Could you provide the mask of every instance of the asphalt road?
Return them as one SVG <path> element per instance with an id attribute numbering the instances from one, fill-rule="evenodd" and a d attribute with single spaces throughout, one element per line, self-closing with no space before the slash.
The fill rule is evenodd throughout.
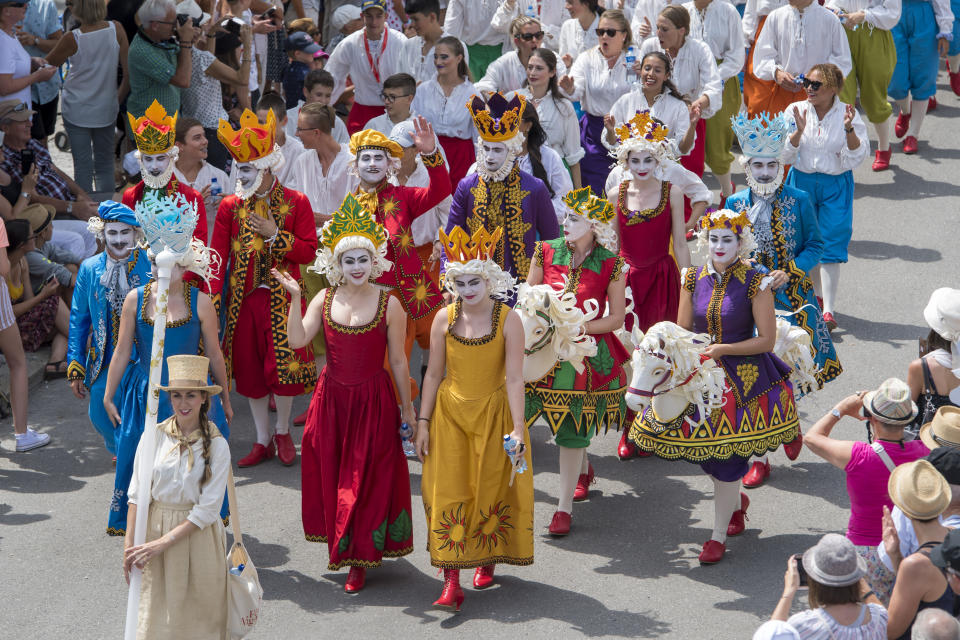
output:
<path id="1" fill-rule="evenodd" d="M 250 638 L 387 637 L 449 637 L 451 630 L 475 637 L 544 637 L 748 638 L 773 609 L 781 591 L 785 558 L 812 545 L 822 533 L 845 530 L 848 505 L 842 474 L 806 450 L 791 464 L 780 451 L 773 455 L 774 469 L 769 485 L 751 492 L 748 528 L 743 536 L 730 540 L 724 562 L 701 568 L 696 557 L 712 526 L 711 482 L 695 465 L 654 460 L 617 461 L 617 433 L 596 438 L 589 451 L 599 478 L 589 501 L 575 505 L 572 535 L 556 540 L 545 535 L 558 490 L 557 458 L 547 428 L 537 427 L 532 434 L 536 498 L 536 562 L 529 568 L 498 568 L 498 587 L 481 593 L 469 589 L 460 615 L 430 610 L 442 585 L 424 549 L 424 517 L 414 517 L 416 552 L 368 573 L 367 589 L 354 597 L 342 593 L 347 570 L 327 572 L 324 546 L 304 541 L 300 522 L 299 467 L 285 468 L 274 462 L 236 474 L 248 545 L 266 593 L 261 622 Z M 86 418 L 86 407 L 59 381 L 31 391 L 30 426 L 53 435 L 51 446 L 26 454 L 12 453 L 12 436 L 0 440 L 0 623 L 3 637 L 100 639 L 121 637 L 126 596 L 121 567 L 122 540 L 103 535 L 114 476 L 111 460 Z M 805 428 L 845 394 L 875 386 L 889 376 L 905 377 L 907 363 L 917 354 L 917 338 L 926 334 L 921 310 L 936 287 L 960 285 L 956 175 L 960 166 L 960 138 L 952 118 L 960 116 L 960 102 L 941 81 L 940 108 L 927 116 L 919 156 L 894 155 L 892 171 L 874 175 L 867 160 L 857 171 L 855 221 L 850 263 L 841 270 L 838 351 L 846 372 L 819 394 L 799 402 Z M 237 397 L 232 446 L 235 459 L 248 453 L 254 429 L 245 402 Z M 839 437 L 864 438 L 863 426 L 847 418 L 835 429 Z M 420 463 L 410 462 L 415 514 L 419 511 Z M 299 398 L 294 413 L 306 408 L 307 398 Z"/>

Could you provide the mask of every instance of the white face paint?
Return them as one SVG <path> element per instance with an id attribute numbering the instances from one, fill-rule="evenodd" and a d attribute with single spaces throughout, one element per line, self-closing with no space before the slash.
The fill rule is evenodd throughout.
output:
<path id="1" fill-rule="evenodd" d="M 486 170 L 492 173 L 498 171 L 505 163 L 508 153 L 507 146 L 502 143 L 484 141 L 481 145 L 483 152 L 483 161 Z"/>
<path id="2" fill-rule="evenodd" d="M 141 155 L 144 171 L 148 174 L 154 177 L 159 177 L 170 165 L 170 156 L 166 153 L 151 155 L 145 154 Z"/>
<path id="3" fill-rule="evenodd" d="M 381 150 L 375 149 L 364 149 L 359 152 L 357 158 L 357 172 L 362 182 L 372 186 L 378 184 L 387 177 L 387 171 L 389 167 L 389 159 L 387 153 Z"/>
<path id="4" fill-rule="evenodd" d="M 127 259 L 135 246 L 136 232 L 136 228 L 131 225 L 120 222 L 106 222 L 104 225 L 104 234 L 107 252 L 110 257 L 116 260 Z"/>
<path id="5" fill-rule="evenodd" d="M 708 232 L 708 246 L 710 258 L 715 268 L 721 266 L 729 264 L 737 258 L 740 244 L 739 239 L 732 230 L 724 229 L 715 229 Z"/>
<path id="6" fill-rule="evenodd" d="M 351 284 L 358 285 L 362 284 L 368 281 L 372 270 L 373 262 L 370 253 L 366 249 L 360 248 L 346 251 L 341 255 L 339 260 L 341 269 L 347 282 Z"/>
<path id="7" fill-rule="evenodd" d="M 760 184 L 767 184 L 771 183 L 776 179 L 779 172 L 780 165 L 779 161 L 775 159 L 759 158 L 752 158 L 749 162 L 749 168 L 751 175 L 756 182 Z"/>
<path id="8" fill-rule="evenodd" d="M 465 305 L 476 304 L 486 298 L 488 287 L 485 279 L 481 276 L 477 274 L 468 274 L 454 278 L 454 284 L 458 294 L 462 299 Z"/>
<path id="9" fill-rule="evenodd" d="M 634 151 L 629 153 L 627 160 L 627 168 L 636 180 L 642 181 L 648 179 L 652 174 L 653 170 L 658 166 L 658 160 L 647 151 Z"/>
<path id="10" fill-rule="evenodd" d="M 235 195 L 244 200 L 249 199 L 260 188 L 263 177 L 264 171 L 256 168 L 252 163 L 237 163 L 237 179 L 235 191 Z"/>
<path id="11" fill-rule="evenodd" d="M 589 220 L 583 216 L 568 211 L 562 221 L 565 238 L 567 242 L 575 242 L 587 234 L 592 232 L 592 226 Z"/>
<path id="12" fill-rule="evenodd" d="M 139 161 L 143 180 L 146 185 L 154 189 L 161 189 L 167 185 L 173 173 L 176 146 L 173 150 L 159 154 L 145 154 L 141 153 Z"/>

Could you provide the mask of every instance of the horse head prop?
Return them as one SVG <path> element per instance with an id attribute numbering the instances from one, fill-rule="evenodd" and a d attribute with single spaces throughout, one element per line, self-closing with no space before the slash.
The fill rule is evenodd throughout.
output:
<path id="1" fill-rule="evenodd" d="M 569 362 L 579 374 L 584 369 L 583 358 L 596 355 L 597 348 L 595 339 L 584 332 L 584 324 L 597 316 L 599 309 L 595 300 L 587 300 L 588 312 L 583 312 L 576 304 L 576 295 L 572 292 L 558 292 L 549 285 L 535 285 L 521 284 L 515 309 L 519 314 L 525 331 L 525 354 L 523 366 L 523 378 L 525 382 L 536 382 L 549 373 L 559 361 Z"/>

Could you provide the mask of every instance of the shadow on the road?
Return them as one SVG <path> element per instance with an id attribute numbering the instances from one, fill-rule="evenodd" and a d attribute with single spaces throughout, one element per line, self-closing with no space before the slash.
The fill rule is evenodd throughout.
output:
<path id="1" fill-rule="evenodd" d="M 13 507 L 8 504 L 0 504 L 0 526 L 16 526 L 30 524 L 50 519 L 52 517 L 48 514 L 26 514 L 12 513 Z"/>
<path id="2" fill-rule="evenodd" d="M 956 196 L 958 191 L 954 182 L 929 180 L 924 176 L 929 174 L 924 169 L 923 174 L 910 171 L 897 164 L 897 158 L 904 158 L 904 155 L 894 156 L 889 171 L 893 180 L 876 183 L 857 182 L 855 190 L 855 201 L 854 208 L 855 216 L 860 216 L 860 221 L 871 215 L 856 201 L 868 197 L 891 201 L 906 201 L 915 202 L 925 198 Z M 931 149 L 926 141 L 919 141 L 920 155 L 932 164 L 938 164 L 955 161 L 960 157 L 960 150 L 950 149 Z M 922 223 L 925 217 L 923 208 L 911 206 L 904 215 L 909 217 L 912 223 Z M 908 183 L 910 188 L 903 188 Z"/>
<path id="3" fill-rule="evenodd" d="M 942 260 L 942 253 L 934 249 L 913 247 L 908 245 L 868 240 L 852 240 L 848 246 L 849 253 L 856 257 L 868 260 L 886 260 L 895 258 L 910 262 L 925 263 L 936 262 Z"/>
<path id="4" fill-rule="evenodd" d="M 831 336 L 834 342 L 839 344 L 843 344 L 843 337 L 847 334 L 854 336 L 859 340 L 867 342 L 882 342 L 895 349 L 909 348 L 915 350 L 916 339 L 925 335 L 929 330 L 917 325 L 875 321 L 836 312 L 839 328 Z"/>

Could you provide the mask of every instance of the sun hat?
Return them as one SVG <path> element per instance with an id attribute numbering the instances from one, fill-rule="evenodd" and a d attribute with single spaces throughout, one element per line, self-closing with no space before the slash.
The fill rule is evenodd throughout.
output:
<path id="1" fill-rule="evenodd" d="M 55 214 L 55 210 L 52 206 L 38 203 L 32 203 L 23 209 L 15 218 L 27 220 L 30 223 L 31 233 L 35 235 L 43 231 L 49 225 Z"/>
<path id="2" fill-rule="evenodd" d="M 191 355 L 176 355 L 167 358 L 168 376 L 168 385 L 158 385 L 159 389 L 166 391 L 179 390 L 192 390 L 203 391 L 215 395 L 222 391 L 222 387 L 215 384 L 211 385 L 207 384 L 209 364 L 209 359 L 203 356 Z"/>
<path id="3" fill-rule="evenodd" d="M 348 22 L 361 18 L 362 12 L 358 6 L 351 4 L 346 4 L 337 8 L 333 13 L 330 20 L 333 27 L 339 32 Z"/>
<path id="4" fill-rule="evenodd" d="M 924 316 L 927 323 L 931 328 L 947 340 L 953 343 L 960 339 L 960 289 L 940 288 L 933 292 L 927 305 L 924 310 Z"/>
<path id="5" fill-rule="evenodd" d="M 947 508 L 951 499 L 951 492 L 947 479 L 928 461 L 922 459 L 899 465 L 892 471 L 888 481 L 888 493 L 892 501 L 907 516 L 916 520 L 929 520 L 937 517 Z"/>
<path id="6" fill-rule="evenodd" d="M 34 113 L 25 102 L 18 99 L 9 99 L 0 101 L 0 121 L 5 120 L 19 122 L 29 121 Z M 0 0 L 0 6 L 4 6 L 2 0 Z"/>
<path id="7" fill-rule="evenodd" d="M 882 383 L 878 389 L 866 393 L 863 397 L 863 406 L 883 423 L 893 426 L 905 426 L 910 424 L 915 418 L 918 412 L 918 408 L 911 398 L 911 391 L 908 385 L 898 378 L 889 378 Z"/>
<path id="8" fill-rule="evenodd" d="M 932 450 L 942 447 L 960 449 L 960 407 L 945 405 L 938 409 L 932 420 L 921 428 L 919 435 L 925 445 Z"/>
<path id="9" fill-rule="evenodd" d="M 185 15 L 198 20 L 198 24 L 203 25 L 212 17 L 209 13 L 203 11 L 201 7 L 193 0 L 185 0 L 176 5 L 176 11 L 177 15 Z"/>
<path id="10" fill-rule="evenodd" d="M 799 634 L 794 627 L 786 622 L 778 620 L 769 620 L 760 626 L 753 635 L 752 640 L 800 640 Z"/>
<path id="11" fill-rule="evenodd" d="M 944 446 L 933 450 L 925 459 L 931 463 L 946 480 L 948 484 L 960 486 L 960 449 Z"/>
<path id="12" fill-rule="evenodd" d="M 960 572 L 960 529 L 954 529 L 948 532 L 943 542 L 939 545 L 932 548 L 929 554 L 929 558 L 934 565 L 944 569 L 949 568 Z"/>
<path id="13" fill-rule="evenodd" d="M 856 583 L 866 572 L 866 561 L 858 555 L 854 546 L 846 537 L 835 533 L 830 533 L 823 536 L 816 545 L 806 550 L 802 558 L 802 564 L 809 577 L 821 585 L 835 587 L 845 587 Z"/>

